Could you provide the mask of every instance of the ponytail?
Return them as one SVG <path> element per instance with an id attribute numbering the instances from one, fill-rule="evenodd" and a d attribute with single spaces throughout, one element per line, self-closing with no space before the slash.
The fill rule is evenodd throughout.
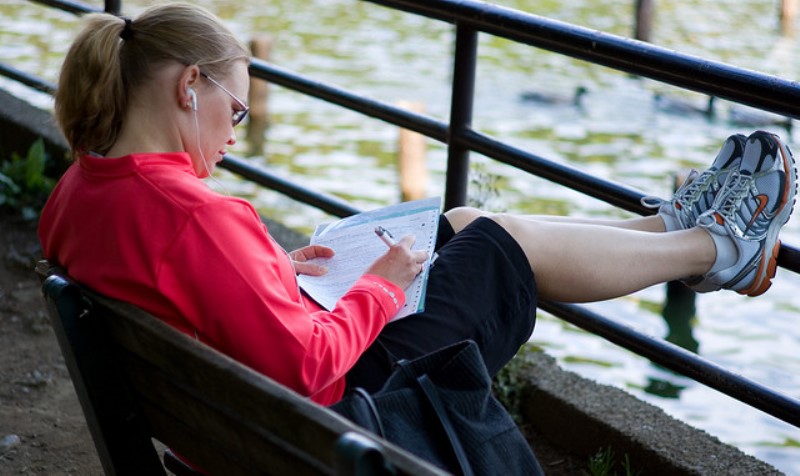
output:
<path id="1" fill-rule="evenodd" d="M 84 28 L 69 49 L 63 64 L 55 97 L 55 116 L 75 156 L 91 151 L 105 153 L 114 143 L 118 135 L 127 101 L 121 70 L 120 51 L 123 41 L 119 36 L 125 27 L 125 20 L 106 14 L 93 14 L 88 16 Z"/>
<path id="2" fill-rule="evenodd" d="M 87 16 L 86 23 L 66 55 L 61 71 L 55 99 L 55 116 L 75 156 L 90 152 L 105 154 L 117 140 L 131 94 L 135 94 L 139 86 L 150 79 L 159 66 L 172 61 L 187 65 L 196 65 L 213 77 L 224 78 L 229 74 L 232 63 L 249 57 L 247 50 L 219 20 L 206 10 L 190 4 L 176 3 L 151 7 L 133 21 L 106 14 L 94 14 Z"/>

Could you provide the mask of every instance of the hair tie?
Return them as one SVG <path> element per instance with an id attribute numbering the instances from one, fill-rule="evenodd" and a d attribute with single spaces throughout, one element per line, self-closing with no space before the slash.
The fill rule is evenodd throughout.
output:
<path id="1" fill-rule="evenodd" d="M 120 37 L 123 41 L 127 41 L 132 39 L 133 35 L 132 26 L 132 20 L 129 18 L 123 18 L 125 25 L 123 29 L 120 33 Z"/>

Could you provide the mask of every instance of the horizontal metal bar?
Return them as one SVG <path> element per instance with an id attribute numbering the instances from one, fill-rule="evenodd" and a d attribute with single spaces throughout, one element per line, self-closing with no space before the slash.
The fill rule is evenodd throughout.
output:
<path id="1" fill-rule="evenodd" d="M 779 252 L 777 261 L 778 265 L 786 269 L 794 272 L 800 274 L 800 250 L 799 248 L 782 243 Z"/>
<path id="2" fill-rule="evenodd" d="M 361 113 L 368 116 L 385 121 L 422 134 L 444 143 L 447 141 L 447 125 L 416 113 L 361 96 L 343 89 L 304 77 L 265 61 L 253 58 L 250 65 L 250 72 L 252 76 L 271 82 Z"/>
<path id="3" fill-rule="evenodd" d="M 800 88 L 794 82 L 681 53 L 648 43 L 602 32 L 475 0 L 364 0 L 370 2 L 452 23 L 469 25 L 483 32 L 608 67 L 699 92 L 738 102 L 800 119 Z"/>
<path id="4" fill-rule="evenodd" d="M 226 154 L 220 165 L 223 168 L 265 187 L 272 189 L 301 202 L 315 207 L 336 216 L 344 217 L 360 213 L 360 210 L 335 197 L 310 190 L 271 173 L 244 160 Z"/>
<path id="5" fill-rule="evenodd" d="M 474 151 L 496 160 L 532 174 L 570 188 L 631 212 L 643 215 L 651 215 L 654 211 L 641 205 L 640 200 L 645 194 L 632 188 L 605 180 L 565 164 L 561 164 L 512 146 L 486 135 L 473 130 L 464 130 L 456 139 Z"/>
<path id="6" fill-rule="evenodd" d="M 52 7 L 78 15 L 93 13 L 103 13 L 105 9 L 98 8 L 80 1 L 70 0 L 29 0 L 32 2 Z"/>
<path id="7" fill-rule="evenodd" d="M 46 81 L 36 76 L 27 73 L 21 70 L 15 68 L 7 64 L 0 62 L 0 75 L 10 78 L 36 90 L 46 93 L 51 95 L 55 93 L 56 85 Z"/>
<path id="8" fill-rule="evenodd" d="M 539 301 L 539 307 L 593 334 L 600 336 L 613 343 L 646 358 L 659 365 L 684 375 L 795 426 L 800 427 L 800 401 L 790 398 L 745 377 L 735 374 L 720 366 L 669 342 L 648 337 L 630 328 L 608 319 L 580 306 L 549 301 Z"/>

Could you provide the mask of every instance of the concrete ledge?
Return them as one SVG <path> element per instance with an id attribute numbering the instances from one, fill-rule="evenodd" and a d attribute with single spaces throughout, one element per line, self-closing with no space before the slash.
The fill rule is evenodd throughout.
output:
<path id="1" fill-rule="evenodd" d="M 39 138 L 43 139 L 46 151 L 56 160 L 58 168 L 63 170 L 66 166 L 65 158 L 68 150 L 68 144 L 56 126 L 52 113 L 39 109 L 1 89 L 0 90 L 0 161 L 10 157 L 13 152 L 24 157 L 31 145 Z"/>
<path id="2" fill-rule="evenodd" d="M 536 432 L 546 436 L 550 443 L 568 452 L 587 459 L 602 449 L 610 447 L 618 457 L 628 455 L 633 471 L 648 475 L 726 475 L 730 476 L 777 475 L 784 474 L 773 467 L 706 433 L 671 417 L 659 408 L 642 401 L 628 393 L 615 387 L 601 385 L 560 368 L 553 358 L 541 352 L 522 352 L 513 362 L 520 393 L 518 410 L 525 420 Z"/>

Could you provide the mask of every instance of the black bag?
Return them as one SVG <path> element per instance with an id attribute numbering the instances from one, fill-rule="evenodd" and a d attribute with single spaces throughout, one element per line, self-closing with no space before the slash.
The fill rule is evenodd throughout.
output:
<path id="1" fill-rule="evenodd" d="M 382 389 L 372 395 L 359 388 L 330 408 L 357 424 L 420 457 L 450 472 L 466 476 L 492 474 L 515 475 L 545 475 L 530 447 L 512 419 L 491 392 L 491 380 L 476 344 L 471 341 L 463 341 L 411 361 L 400 361 Z"/>

